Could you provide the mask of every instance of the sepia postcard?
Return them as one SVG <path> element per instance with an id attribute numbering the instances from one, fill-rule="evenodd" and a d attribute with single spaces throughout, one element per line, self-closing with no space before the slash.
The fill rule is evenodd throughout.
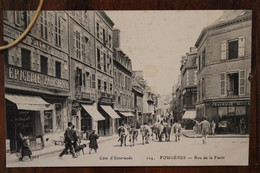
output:
<path id="1" fill-rule="evenodd" d="M 200 166 L 249 165 L 249 132 L 251 73 L 251 50 L 252 10 L 197 10 L 195 11 L 42 11 L 30 32 L 20 43 L 4 52 L 4 74 L 6 121 L 6 167 L 81 167 L 164 166 Z M 35 11 L 3 11 L 4 44 L 9 44 L 21 35 L 33 19 Z"/>

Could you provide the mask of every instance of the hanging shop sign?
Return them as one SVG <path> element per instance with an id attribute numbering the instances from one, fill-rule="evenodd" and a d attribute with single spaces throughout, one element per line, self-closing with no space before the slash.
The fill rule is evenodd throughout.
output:
<path id="1" fill-rule="evenodd" d="M 47 87 L 61 89 L 69 90 L 69 82 L 66 80 L 60 79 L 53 77 L 45 75 L 39 73 L 26 70 L 23 69 L 18 67 L 10 66 L 8 68 L 8 77 L 9 79 L 25 83 L 28 83 L 38 85 L 43 87 Z"/>

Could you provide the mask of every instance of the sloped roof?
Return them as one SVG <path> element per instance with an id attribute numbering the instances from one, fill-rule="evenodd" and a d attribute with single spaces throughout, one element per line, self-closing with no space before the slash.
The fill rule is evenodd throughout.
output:
<path id="1" fill-rule="evenodd" d="M 196 48 L 197 47 L 206 31 L 220 27 L 225 26 L 231 24 L 235 22 L 238 22 L 244 19 L 247 19 L 252 17 L 252 11 L 250 10 L 227 10 L 223 12 L 223 13 L 216 21 L 204 28 L 203 29 L 195 44 Z"/>

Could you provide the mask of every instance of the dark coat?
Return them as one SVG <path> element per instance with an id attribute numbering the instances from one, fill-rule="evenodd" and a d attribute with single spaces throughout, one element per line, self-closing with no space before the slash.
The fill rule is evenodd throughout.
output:
<path id="1" fill-rule="evenodd" d="M 74 131 L 72 129 L 68 128 L 67 128 L 64 134 L 65 141 L 63 142 L 68 143 L 72 143 L 70 142 L 74 141 L 74 136 L 73 135 Z"/>
<path id="2" fill-rule="evenodd" d="M 90 142 L 89 147 L 89 148 L 93 149 L 97 149 L 98 147 L 97 140 L 99 137 L 99 135 L 92 133 L 91 133 L 89 137 Z"/>
<path id="3" fill-rule="evenodd" d="M 29 145 L 26 140 L 23 140 L 22 151 L 22 156 L 31 156 L 32 154 L 31 150 L 29 149 Z"/>

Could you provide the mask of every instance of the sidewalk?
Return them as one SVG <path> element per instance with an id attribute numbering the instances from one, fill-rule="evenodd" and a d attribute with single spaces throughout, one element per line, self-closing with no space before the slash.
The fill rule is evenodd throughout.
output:
<path id="1" fill-rule="evenodd" d="M 249 135 L 248 134 L 244 135 L 236 134 L 218 134 L 214 135 L 208 135 L 208 138 L 249 138 Z M 202 136 L 202 135 L 197 133 L 192 130 L 183 130 L 182 133 L 185 137 L 192 138 L 201 138 Z"/>
<path id="2" fill-rule="evenodd" d="M 59 153 L 64 149 L 64 146 L 51 144 L 43 149 L 35 151 L 32 152 L 32 156 L 35 156 L 40 157 L 50 155 L 56 153 L 58 154 Z M 18 160 L 18 156 L 17 158 L 16 153 L 10 154 L 11 153 L 6 153 L 6 163 L 10 164 L 12 163 L 19 162 Z M 103 142 L 118 138 L 118 136 L 116 133 L 115 135 L 109 136 L 107 136 L 99 137 L 98 142 L 98 144 L 103 143 Z M 88 144 L 89 142 L 89 140 L 82 140 L 82 144 Z"/>

